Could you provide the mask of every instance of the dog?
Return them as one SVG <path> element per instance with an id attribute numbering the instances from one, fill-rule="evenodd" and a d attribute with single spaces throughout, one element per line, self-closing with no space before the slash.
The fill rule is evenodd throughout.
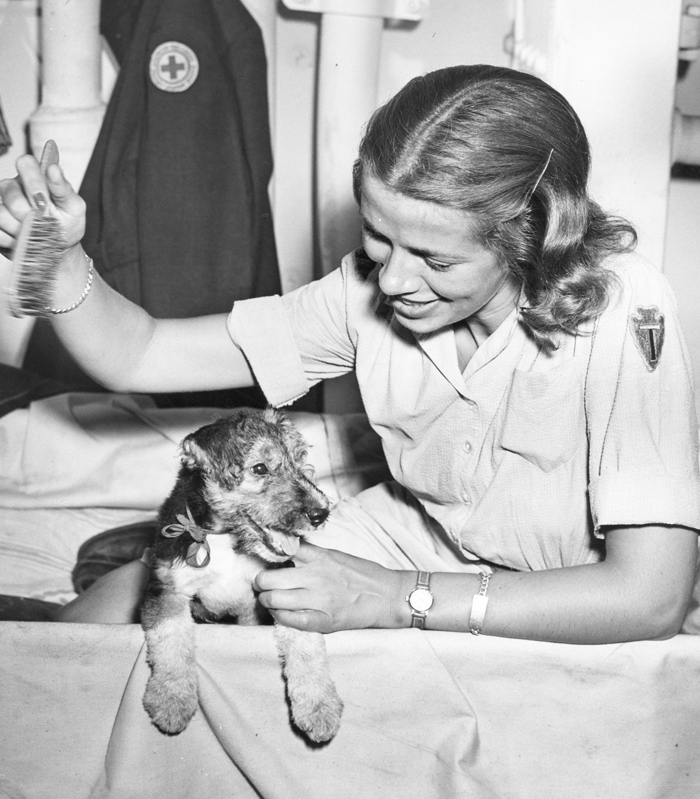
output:
<path id="1" fill-rule="evenodd" d="M 199 429 L 182 440 L 180 470 L 173 490 L 159 510 L 158 520 L 161 530 L 154 547 L 154 560 L 141 608 L 141 621 L 145 634 L 150 675 L 142 702 L 153 723 L 164 733 L 176 734 L 185 729 L 198 707 L 198 694 L 195 647 L 195 621 L 234 621 L 245 626 L 264 623 L 266 611 L 257 601 L 251 584 L 260 569 L 290 565 L 304 535 L 321 527 L 329 513 L 330 501 L 311 480 L 312 469 L 306 464 L 306 443 L 286 415 L 270 408 L 263 411 L 242 409 Z M 274 624 L 274 635 L 280 656 L 293 723 L 311 742 L 331 741 L 339 727 L 343 706 L 331 676 L 323 636 Z"/>

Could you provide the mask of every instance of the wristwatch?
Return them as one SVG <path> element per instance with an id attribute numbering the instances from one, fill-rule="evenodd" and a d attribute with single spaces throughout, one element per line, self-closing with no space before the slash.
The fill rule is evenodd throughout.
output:
<path id="1" fill-rule="evenodd" d="M 434 601 L 434 597 L 430 590 L 430 572 L 419 571 L 416 586 L 406 599 L 411 609 L 412 617 L 411 627 L 416 627 L 420 629 L 424 629 L 427 612 L 432 606 Z"/>

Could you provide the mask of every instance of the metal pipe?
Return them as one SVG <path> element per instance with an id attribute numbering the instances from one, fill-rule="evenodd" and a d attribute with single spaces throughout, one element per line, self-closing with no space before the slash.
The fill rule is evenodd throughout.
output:
<path id="1" fill-rule="evenodd" d="M 376 106 L 382 34 L 384 19 L 421 20 L 427 10 L 429 0 L 284 0 L 284 4 L 292 10 L 321 13 L 316 122 L 316 157 L 315 203 L 318 242 L 322 274 L 338 267 L 341 257 L 359 245 L 359 221 L 352 194 L 351 168 L 356 157 L 362 128 Z"/>
<path id="2" fill-rule="evenodd" d="M 81 182 L 99 132 L 105 108 L 101 98 L 101 40 L 99 30 L 99 0 L 41 0 L 41 104 L 30 120 L 30 144 L 35 154 L 39 154 L 46 140 L 51 138 L 57 141 L 61 155 L 61 164 L 67 177 L 77 187 Z"/>
<path id="3" fill-rule="evenodd" d="M 357 154 L 362 126 L 376 107 L 380 49 L 383 18 L 324 14 L 321 21 L 316 126 L 316 160 L 317 178 L 315 192 L 319 252 L 323 274 L 337 267 L 342 256 L 360 244 L 359 220 L 352 193 L 352 167 Z"/>

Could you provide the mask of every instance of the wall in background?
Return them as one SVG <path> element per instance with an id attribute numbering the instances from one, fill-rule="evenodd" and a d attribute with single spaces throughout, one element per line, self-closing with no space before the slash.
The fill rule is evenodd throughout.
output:
<path id="1" fill-rule="evenodd" d="M 696 409 L 700 418 L 700 315 L 697 308 L 700 303 L 700 179 L 673 178 L 670 183 L 666 243 L 664 258 L 664 271 L 676 293 L 680 318 L 689 347 L 696 383 Z M 690 63 L 683 77 L 678 81 L 676 95 L 676 107 L 684 115 L 700 117 L 700 59 Z"/>
<path id="2" fill-rule="evenodd" d="M 700 314 L 698 310 L 700 303 L 700 180 L 673 179 L 670 184 L 668 221 L 664 265 L 664 273 L 673 287 L 676 294 L 680 319 L 689 347 L 696 385 L 696 409 L 700 419 Z"/>
<path id="3" fill-rule="evenodd" d="M 37 108 L 39 101 L 39 88 L 38 84 L 39 66 L 38 50 L 39 26 L 37 14 L 38 0 L 0 0 L 0 102 L 13 144 L 8 153 L 0 157 L 0 180 L 15 174 L 14 164 L 15 158 L 27 150 L 26 128 L 29 117 Z"/>

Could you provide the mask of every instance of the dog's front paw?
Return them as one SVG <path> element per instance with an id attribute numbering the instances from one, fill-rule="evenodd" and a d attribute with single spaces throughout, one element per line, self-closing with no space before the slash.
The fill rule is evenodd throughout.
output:
<path id="1" fill-rule="evenodd" d="M 318 743 L 330 741 L 338 731 L 343 710 L 343 703 L 339 696 L 332 678 L 324 640 L 321 634 L 304 632 L 275 624 L 275 637 L 282 662 L 293 723 L 311 740 Z"/>
<path id="2" fill-rule="evenodd" d="M 197 685 L 190 680 L 184 681 L 162 680 L 151 674 L 147 684 L 143 699 L 143 705 L 154 724 L 164 733 L 173 734 L 182 733 L 197 710 L 198 704 Z"/>
<path id="3" fill-rule="evenodd" d="M 292 717 L 295 725 L 313 741 L 319 743 L 330 741 L 338 731 L 343 710 L 343 703 L 338 694 L 333 682 L 322 680 L 322 685 L 315 686 L 307 684 L 288 687 Z"/>

